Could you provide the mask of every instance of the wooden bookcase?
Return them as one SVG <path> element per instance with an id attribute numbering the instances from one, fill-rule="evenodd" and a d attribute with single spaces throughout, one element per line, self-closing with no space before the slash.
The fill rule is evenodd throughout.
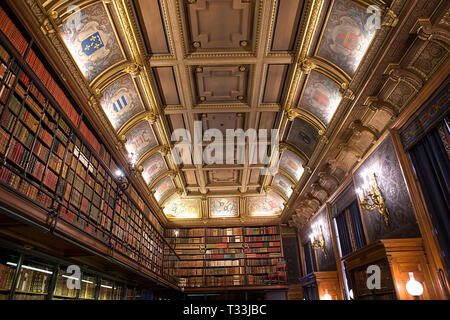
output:
<path id="1" fill-rule="evenodd" d="M 320 272 L 313 272 L 307 275 L 300 278 L 300 282 L 303 289 L 303 297 L 307 300 L 322 300 L 327 290 L 328 294 L 332 297 L 332 300 L 341 300 L 342 296 L 339 287 L 338 276 L 337 271 L 324 271 Z"/>
<path id="2" fill-rule="evenodd" d="M 178 234 L 176 237 L 174 229 L 166 230 L 166 238 L 181 260 L 172 263 L 170 267 L 180 279 L 180 286 L 189 288 L 196 287 L 262 286 L 286 283 L 286 263 L 283 256 L 282 243 L 279 226 L 266 226 L 262 227 L 234 227 L 177 229 Z"/>
<path id="3" fill-rule="evenodd" d="M 10 19 L 6 8 L 0 7 L 0 187 L 6 188 L 46 211 L 54 224 L 61 220 L 129 259 L 131 263 L 140 265 L 155 274 L 163 277 L 163 260 L 164 248 L 167 244 L 163 236 L 165 229 L 131 184 L 126 191 L 120 189 L 113 174 L 118 167 L 105 145 L 100 142 L 82 111 L 66 93 L 63 83 L 49 66 L 39 48 L 23 29 Z"/>
<path id="4" fill-rule="evenodd" d="M 353 288 L 354 299 L 374 300 L 383 299 L 413 300 L 414 298 L 406 292 L 406 284 L 409 279 L 409 272 L 414 272 L 414 278 L 422 284 L 424 289 L 421 299 L 437 299 L 434 289 L 431 285 L 431 276 L 427 260 L 424 253 L 423 242 L 421 238 L 412 238 L 408 239 L 386 239 L 375 242 L 359 250 L 348 255 L 343 258 L 350 288 Z M 381 280 L 380 289 L 368 289 L 367 284 L 368 275 L 367 268 L 371 265 L 376 265 L 380 268 Z"/>

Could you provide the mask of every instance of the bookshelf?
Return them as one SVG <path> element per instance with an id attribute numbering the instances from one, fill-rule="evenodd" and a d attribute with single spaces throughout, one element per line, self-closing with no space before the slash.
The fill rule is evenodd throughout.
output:
<path id="1" fill-rule="evenodd" d="M 62 82 L 49 66 L 39 48 L 23 28 L 14 24 L 10 18 L 13 14 L 2 4 L 0 8 L 0 186 L 10 190 L 43 209 L 56 220 L 53 225 L 59 221 L 63 221 L 135 263 L 139 264 L 154 274 L 166 278 L 163 268 L 164 243 L 164 227 L 132 185 L 126 190 L 120 189 L 113 174 L 118 167 L 116 162 L 96 134 L 82 110 L 69 95 Z"/>
<path id="2" fill-rule="evenodd" d="M 179 279 L 179 286 L 188 288 L 199 287 L 257 286 L 264 286 L 274 284 L 282 284 L 286 282 L 286 264 L 283 256 L 281 235 L 279 226 L 263 226 L 258 227 L 232 227 L 212 228 L 166 229 L 166 236 L 169 243 L 179 257 L 178 261 L 167 261 L 164 268 L 173 270 Z"/>

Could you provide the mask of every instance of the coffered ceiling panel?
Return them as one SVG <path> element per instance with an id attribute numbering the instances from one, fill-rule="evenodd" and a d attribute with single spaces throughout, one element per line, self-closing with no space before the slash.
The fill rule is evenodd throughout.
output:
<path id="1" fill-rule="evenodd" d="M 174 71 L 173 67 L 155 67 L 151 69 L 154 71 L 154 72 L 160 94 L 164 105 L 180 105 L 180 101 L 178 87 L 175 77 Z"/>
<path id="2" fill-rule="evenodd" d="M 241 182 L 239 181 L 240 177 L 240 170 L 218 169 L 214 170 L 207 171 L 208 185 L 213 185 L 222 184 L 226 186 L 228 185 L 230 186 L 237 185 Z"/>
<path id="3" fill-rule="evenodd" d="M 203 67 L 199 66 L 193 69 L 196 86 L 197 89 L 196 96 L 197 103 L 218 103 L 243 101 L 247 100 L 248 67 L 245 65 L 239 65 L 235 66 L 213 66 Z"/>
<path id="4" fill-rule="evenodd" d="M 205 114 L 202 118 L 202 122 L 203 132 L 209 129 L 216 129 L 220 130 L 223 136 L 225 140 L 226 134 L 226 130 L 229 129 L 231 130 L 244 129 L 244 125 L 245 119 L 244 114 L 228 113 L 213 113 L 209 114 Z"/>
<path id="5" fill-rule="evenodd" d="M 269 130 L 274 129 L 275 121 L 278 114 L 277 112 L 261 112 L 259 115 L 259 120 L 257 128 L 260 129 L 265 129 L 269 131 L 267 133 L 269 137 L 271 133 Z"/>
<path id="6" fill-rule="evenodd" d="M 188 30 L 190 49 L 192 51 L 236 49 L 241 50 L 251 48 L 254 10 L 255 1 L 251 0 L 198 0 L 194 1 L 187 1 L 185 6 L 186 16 L 189 26 Z"/>
<path id="7" fill-rule="evenodd" d="M 136 9 L 149 53 L 157 55 L 160 54 L 169 54 L 170 51 L 168 43 L 165 23 L 162 15 L 163 5 L 161 0 L 137 0 L 135 3 Z"/>
<path id="8" fill-rule="evenodd" d="M 264 93 L 262 103 L 280 103 L 285 82 L 289 66 L 288 64 L 272 64 L 267 67 L 266 81 L 264 89 Z"/>
<path id="9" fill-rule="evenodd" d="M 278 0 L 277 3 L 275 20 L 271 48 L 272 51 L 289 51 L 293 50 L 304 3 L 306 1 L 300 0 Z"/>

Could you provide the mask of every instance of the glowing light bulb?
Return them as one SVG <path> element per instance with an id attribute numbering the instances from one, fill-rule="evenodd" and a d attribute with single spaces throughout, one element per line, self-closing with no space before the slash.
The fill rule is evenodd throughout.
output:
<path id="1" fill-rule="evenodd" d="M 351 289 L 350 288 L 349 294 L 349 298 L 353 300 L 354 298 L 353 290 Z"/>
<path id="2" fill-rule="evenodd" d="M 123 174 L 122 170 L 118 169 L 116 171 L 116 176 L 120 177 L 124 175 Z"/>
<path id="3" fill-rule="evenodd" d="M 330 294 L 329 294 L 327 289 L 325 289 L 325 294 L 323 296 L 323 300 L 332 300 L 332 298 Z"/>
<path id="4" fill-rule="evenodd" d="M 409 294 L 415 297 L 418 297 L 423 294 L 423 287 L 421 283 L 414 279 L 414 277 L 413 272 L 409 272 L 409 275 L 410 279 L 406 284 L 406 289 Z"/>

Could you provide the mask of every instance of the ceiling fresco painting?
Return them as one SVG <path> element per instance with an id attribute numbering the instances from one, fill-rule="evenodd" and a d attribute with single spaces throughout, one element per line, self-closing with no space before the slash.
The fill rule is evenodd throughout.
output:
<path id="1" fill-rule="evenodd" d="M 333 5 L 319 47 L 317 51 L 317 55 L 324 58 L 338 66 L 349 75 L 353 75 L 365 53 L 374 35 L 376 30 L 370 23 L 371 14 L 366 12 L 366 8 L 346 0 L 336 0 Z"/>
<path id="2" fill-rule="evenodd" d="M 283 211 L 284 205 L 284 201 L 281 196 L 276 193 L 272 191 L 269 191 L 266 196 L 258 197 L 247 197 L 247 210 L 250 216 L 270 216 L 279 215 Z"/>
<path id="3" fill-rule="evenodd" d="M 239 214 L 239 197 L 230 197 L 228 198 L 209 198 L 210 216 L 214 218 L 233 217 L 237 217 Z"/>
<path id="4" fill-rule="evenodd" d="M 329 128 L 339 120 L 338 111 L 346 97 L 345 91 L 355 75 L 376 33 L 367 26 L 370 16 L 366 11 L 367 5 L 364 1 L 336 0 L 325 1 L 320 5 L 311 0 L 203 0 L 191 1 L 173 0 L 125 0 L 121 1 L 71 1 L 70 5 L 80 5 L 80 10 L 67 15 L 68 1 L 46 1 L 43 5 L 50 13 L 53 9 L 63 17 L 58 32 L 89 88 L 99 101 L 98 114 L 112 125 L 109 129 L 123 145 L 121 151 L 144 169 L 135 176 L 148 186 L 156 211 L 173 222 L 212 221 L 266 221 L 281 217 L 287 204 L 301 192 L 304 172 L 314 170 L 316 164 L 310 162 L 323 151 Z M 201 136 L 209 129 L 218 129 L 223 135 L 228 130 L 267 130 L 269 150 L 271 130 L 279 130 L 280 143 L 284 145 L 271 163 L 253 162 L 249 155 L 237 161 L 238 145 L 233 145 L 233 162 L 195 164 L 187 147 L 178 158 L 174 152 L 177 144 L 168 142 L 175 130 L 181 129 L 194 139 L 195 120 L 202 124 Z M 267 176 L 260 174 L 274 162 L 278 162 L 279 171 Z M 201 152 L 208 148 L 209 141 L 201 141 Z M 243 150 L 252 149 L 248 138 Z M 80 23 L 74 25 L 74 16 Z"/>
<path id="5" fill-rule="evenodd" d="M 320 138 L 317 129 L 303 119 L 297 118 L 293 122 L 291 127 L 286 141 L 295 146 L 304 153 L 307 157 L 311 157 L 318 143 Z"/>
<path id="6" fill-rule="evenodd" d="M 279 168 L 280 168 L 287 172 L 294 180 L 298 181 L 303 173 L 304 170 L 302 166 L 302 160 L 293 152 L 288 150 L 284 150 L 282 154 L 279 163 Z"/>
<path id="7" fill-rule="evenodd" d="M 166 177 L 160 181 L 156 184 L 155 189 L 154 195 L 156 200 L 159 202 L 171 191 L 173 191 L 175 188 L 172 178 L 168 177 Z"/>
<path id="8" fill-rule="evenodd" d="M 169 219 L 196 219 L 201 218 L 201 199 L 182 199 L 179 194 L 175 193 L 167 199 L 164 203 L 164 212 Z"/>
<path id="9" fill-rule="evenodd" d="M 139 160 L 142 155 L 151 148 L 157 145 L 157 142 L 152 129 L 150 125 L 147 121 L 143 121 L 143 122 L 136 126 L 131 132 L 127 134 L 126 138 L 127 140 L 126 144 L 126 148 L 129 154 L 133 153 L 134 157 L 135 157 L 136 161 Z"/>
<path id="10" fill-rule="evenodd" d="M 282 174 L 276 174 L 274 178 L 272 184 L 272 186 L 277 188 L 279 190 L 288 198 L 290 197 L 293 191 L 292 188 L 293 184 L 292 184 L 291 180 Z"/>
<path id="11" fill-rule="evenodd" d="M 300 101 L 299 106 L 309 111 L 322 121 L 326 125 L 328 125 L 341 100 L 340 87 L 333 81 L 321 73 L 314 71 L 312 71 L 308 78 L 303 95 Z"/>
<path id="12" fill-rule="evenodd" d="M 84 76 L 90 82 L 108 68 L 124 59 L 124 55 L 117 38 L 107 12 L 103 3 L 99 3 L 91 5 L 74 14 L 74 18 L 69 18 L 63 25 L 60 33 L 66 45 Z"/>
<path id="13" fill-rule="evenodd" d="M 115 130 L 119 130 L 123 125 L 135 115 L 145 110 L 142 104 L 135 86 L 131 77 L 128 75 L 117 80 L 110 85 L 104 90 L 101 104 L 104 110 Z"/>
<path id="14" fill-rule="evenodd" d="M 167 166 L 162 155 L 160 153 L 156 153 L 146 160 L 143 164 L 143 170 L 142 175 L 146 183 L 149 184 L 153 183 L 154 180 L 163 173 L 167 171 Z"/>

